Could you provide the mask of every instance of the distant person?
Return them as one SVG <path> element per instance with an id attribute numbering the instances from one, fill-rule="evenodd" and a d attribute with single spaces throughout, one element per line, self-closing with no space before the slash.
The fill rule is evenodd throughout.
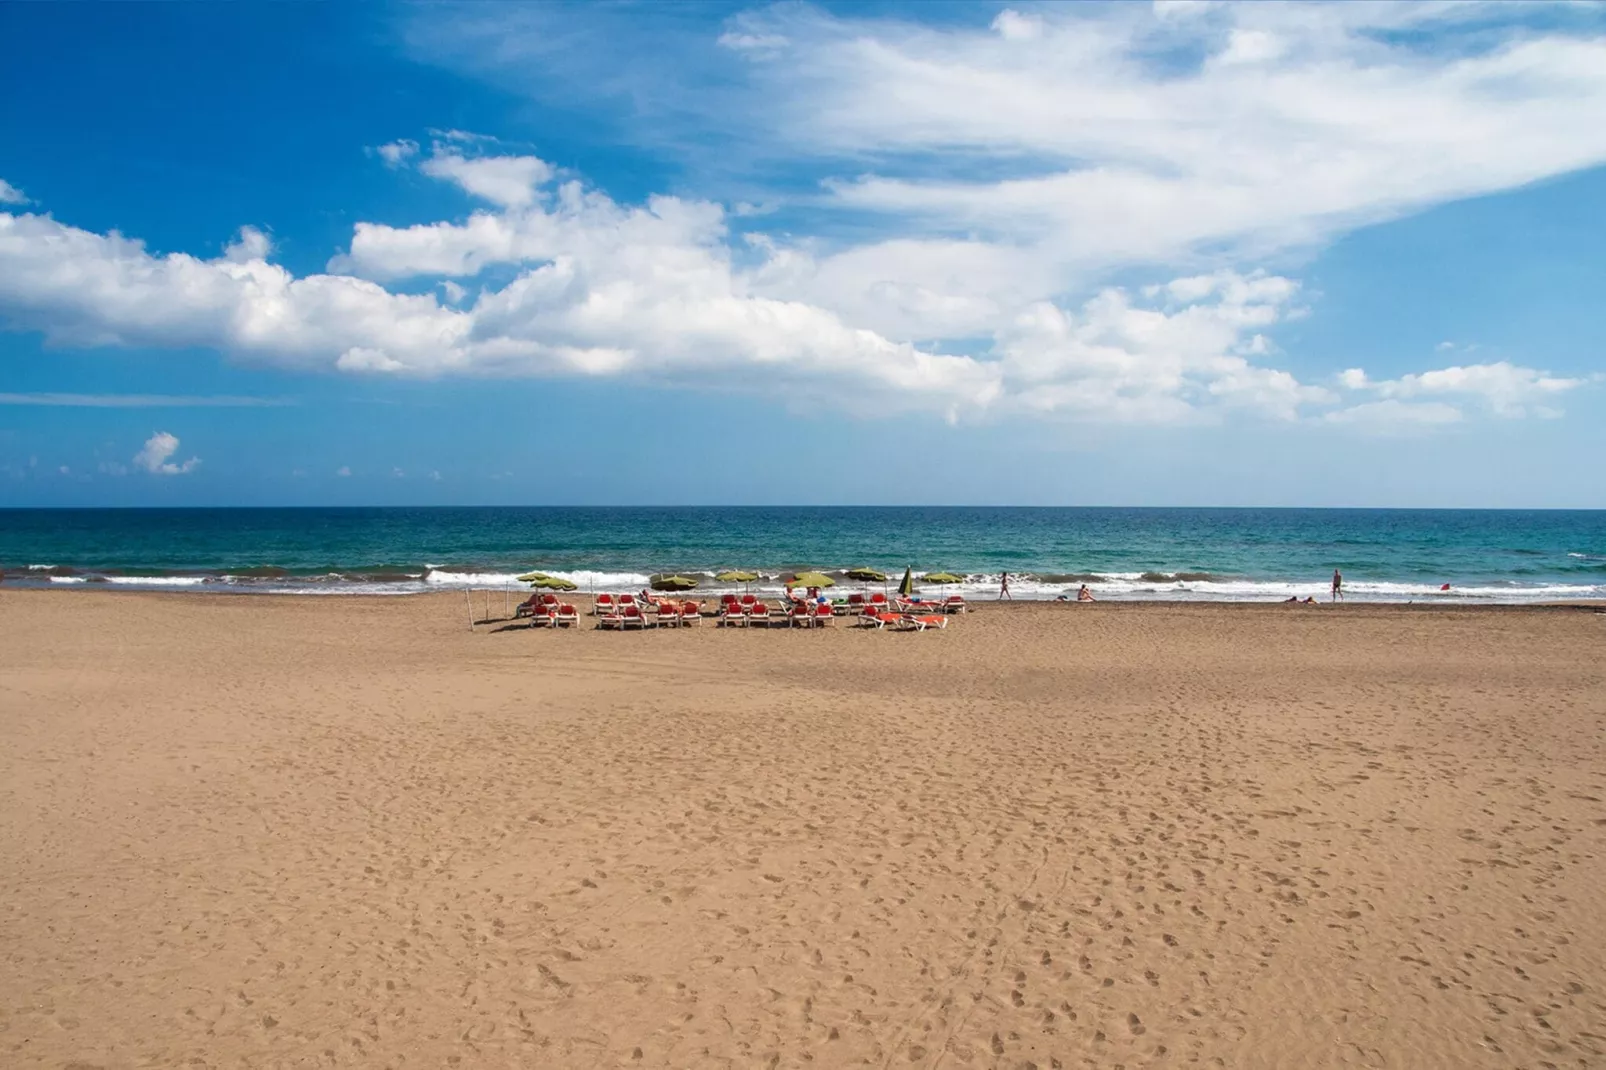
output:
<path id="1" fill-rule="evenodd" d="M 1297 595 L 1292 595 L 1284 601 L 1287 603 L 1299 603 L 1300 600 Z"/>
<path id="2" fill-rule="evenodd" d="M 1312 594 L 1304 600 L 1303 604 L 1308 605 L 1317 605 L 1318 603 Z"/>
<path id="3" fill-rule="evenodd" d="M 1332 599 L 1335 603 L 1340 600 L 1343 600 L 1343 578 L 1339 569 L 1335 568 L 1332 580 Z"/>
<path id="4" fill-rule="evenodd" d="M 1076 599 L 1079 602 L 1094 602 L 1095 598 L 1089 587 L 1084 583 L 1078 591 Z"/>
<path id="5" fill-rule="evenodd" d="M 1001 573 L 1001 583 L 999 599 L 1012 599 L 1009 586 L 1009 577 L 1007 572 Z"/>

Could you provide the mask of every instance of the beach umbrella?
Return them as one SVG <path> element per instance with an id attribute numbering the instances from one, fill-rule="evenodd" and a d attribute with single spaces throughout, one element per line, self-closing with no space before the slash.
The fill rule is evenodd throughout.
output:
<path id="1" fill-rule="evenodd" d="M 741 583 L 746 584 L 758 580 L 758 574 L 750 571 L 738 570 L 730 570 L 716 574 L 715 579 L 723 583 Z"/>
<path id="2" fill-rule="evenodd" d="M 944 572 L 926 574 L 922 578 L 922 582 L 931 583 L 935 583 L 944 585 L 952 583 L 956 584 L 963 582 L 964 577 L 952 573 Z"/>
<path id="3" fill-rule="evenodd" d="M 805 571 L 790 576 L 784 582 L 787 587 L 799 586 L 803 587 L 824 588 L 834 586 L 835 581 L 825 574 L 815 571 Z"/>
<path id="4" fill-rule="evenodd" d="M 657 574 L 651 577 L 648 584 L 653 590 L 677 592 L 695 589 L 698 585 L 698 581 L 692 578 L 680 575 Z"/>
<path id="5" fill-rule="evenodd" d="M 518 576 L 517 580 L 528 584 L 535 589 L 544 589 L 567 592 L 578 590 L 578 585 L 568 580 L 538 572 L 532 572 Z"/>
<path id="6" fill-rule="evenodd" d="M 913 594 L 914 584 L 912 569 L 906 568 L 905 573 L 899 585 L 898 590 L 899 595 L 907 598 Z"/>
<path id="7" fill-rule="evenodd" d="M 884 582 L 887 578 L 886 574 L 870 568 L 854 568 L 849 570 L 844 574 L 851 579 L 866 582 Z"/>

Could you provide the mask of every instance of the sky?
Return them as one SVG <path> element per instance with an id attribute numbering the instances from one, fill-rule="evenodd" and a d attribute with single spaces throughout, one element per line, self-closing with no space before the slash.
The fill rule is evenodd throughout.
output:
<path id="1" fill-rule="evenodd" d="M 929 504 L 1606 507 L 1606 74 L 1606 6 L 1574 3 L 1231 4 L 1164 0 L 1142 4 L 842 4 L 100 5 L 0 4 L 0 506 L 451 504 Z"/>

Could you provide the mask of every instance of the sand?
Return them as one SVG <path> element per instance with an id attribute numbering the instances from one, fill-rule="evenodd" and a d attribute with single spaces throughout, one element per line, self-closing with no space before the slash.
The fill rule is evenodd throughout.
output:
<path id="1" fill-rule="evenodd" d="M 385 599 L 0 591 L 0 1066 L 19 1067 L 539 1067 L 1606 1066 L 1606 615 L 1587 611 L 1254 606 L 986 605 L 942 633 L 752 633 L 714 629 L 626 635 L 466 626 L 462 594 Z"/>

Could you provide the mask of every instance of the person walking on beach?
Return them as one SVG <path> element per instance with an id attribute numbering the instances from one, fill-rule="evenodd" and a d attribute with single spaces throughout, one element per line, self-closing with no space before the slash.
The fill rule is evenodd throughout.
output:
<path id="1" fill-rule="evenodd" d="M 1001 573 L 1001 583 L 999 599 L 1008 599 L 1012 600 L 1012 596 L 1010 593 L 1008 571 Z"/>
<path id="2" fill-rule="evenodd" d="M 1332 580 L 1332 599 L 1335 603 L 1343 598 L 1342 587 L 1343 579 L 1340 571 L 1335 568 Z"/>

